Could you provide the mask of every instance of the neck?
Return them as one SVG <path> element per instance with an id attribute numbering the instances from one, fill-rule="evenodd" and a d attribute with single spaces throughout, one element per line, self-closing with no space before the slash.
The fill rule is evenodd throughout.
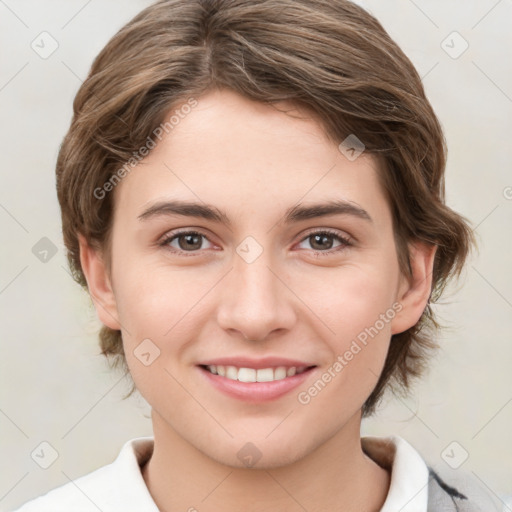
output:
<path id="1" fill-rule="evenodd" d="M 160 511 L 214 511 L 233 512 L 241 510 L 252 512 L 275 510 L 286 512 L 306 510 L 310 512 L 329 510 L 342 510 L 346 512 L 375 512 L 381 509 L 389 489 L 390 475 L 363 452 L 360 440 L 360 413 L 334 435 L 316 449 L 293 463 L 271 468 L 237 468 L 223 464 L 209 457 L 178 435 L 158 414 L 152 411 L 155 443 L 152 457 L 143 468 L 142 474 L 149 491 Z"/>

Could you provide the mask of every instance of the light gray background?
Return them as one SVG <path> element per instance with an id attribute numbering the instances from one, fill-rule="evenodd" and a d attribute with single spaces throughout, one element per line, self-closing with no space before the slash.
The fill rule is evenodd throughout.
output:
<path id="1" fill-rule="evenodd" d="M 6 467 L 0 483 L 0 510 L 9 510 L 31 498 L 112 461 L 126 439 L 151 434 L 148 405 L 138 396 L 122 401 L 129 386 L 119 373 L 111 372 L 98 352 L 97 333 L 99 325 L 88 297 L 69 277 L 61 236 L 60 215 L 55 190 L 54 169 L 58 148 L 71 120 L 72 101 L 96 54 L 119 28 L 151 1 L 143 0 L 0 0 L 0 132 L 2 148 L 0 201 L 1 249 L 0 300 L 2 337 L 0 416 L 2 462 Z M 363 424 L 364 435 L 401 435 L 413 445 L 430 464 L 442 471 L 471 471 L 505 511 L 512 509 L 512 433 L 512 277 L 511 264 L 512 242 L 512 107 L 511 38 L 512 0 L 478 0 L 369 0 L 359 2 L 375 14 L 416 65 L 448 139 L 447 198 L 450 205 L 471 220 L 480 241 L 480 251 L 469 264 L 460 287 L 454 289 L 436 309 L 449 326 L 441 338 L 442 347 L 428 375 L 417 385 L 411 399 L 389 399 L 377 415 Z M 51 444 L 59 456 L 48 469 L 42 469 L 30 456 L 43 440 Z M 42 46 L 40 33 L 47 30 L 60 47 L 44 60 L 31 47 L 32 41 Z M 31 250 L 42 237 L 48 237 L 59 251 L 44 264 Z M 452 58 L 464 42 L 450 33 L 457 31 L 470 45 L 459 58 Z M 457 469 L 449 469 L 462 461 L 467 451 L 468 459 Z M 51 451 L 43 448 L 48 463 Z"/>

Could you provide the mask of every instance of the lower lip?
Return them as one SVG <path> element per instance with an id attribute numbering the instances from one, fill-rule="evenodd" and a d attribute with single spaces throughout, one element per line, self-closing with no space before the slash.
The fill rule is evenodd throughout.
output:
<path id="1" fill-rule="evenodd" d="M 231 397 L 250 402 L 257 403 L 273 400 L 282 396 L 296 388 L 301 384 L 312 374 L 316 367 L 310 368 L 299 374 L 275 381 L 265 382 L 243 382 L 226 378 L 217 374 L 213 374 L 203 367 L 199 366 L 197 367 L 213 386 L 222 392 Z"/>

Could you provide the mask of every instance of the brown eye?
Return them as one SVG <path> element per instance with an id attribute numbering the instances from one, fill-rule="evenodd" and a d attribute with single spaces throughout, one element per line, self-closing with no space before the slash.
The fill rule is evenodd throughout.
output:
<path id="1" fill-rule="evenodd" d="M 196 250 L 201 248 L 202 244 L 202 235 L 194 234 L 183 234 L 177 236 L 178 244 L 180 249 L 187 250 Z"/>
<path id="2" fill-rule="evenodd" d="M 312 250 L 317 253 L 325 253 L 330 254 L 347 246 L 351 245 L 349 240 L 337 232 L 331 231 L 318 231 L 307 235 L 301 242 L 309 241 Z M 334 246 L 335 241 L 339 242 L 338 246 Z"/>
<path id="3" fill-rule="evenodd" d="M 177 252 L 197 252 L 202 248 L 203 240 L 208 238 L 203 234 L 195 231 L 182 231 L 184 232 L 171 233 L 162 241 L 160 245 L 167 247 L 171 250 Z"/>

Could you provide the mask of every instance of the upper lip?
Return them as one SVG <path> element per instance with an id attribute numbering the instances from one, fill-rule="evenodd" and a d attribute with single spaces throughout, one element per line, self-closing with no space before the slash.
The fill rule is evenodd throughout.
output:
<path id="1" fill-rule="evenodd" d="M 240 357 L 228 357 L 211 359 L 198 363 L 199 365 L 206 366 L 212 365 L 231 366 L 239 368 L 250 368 L 259 369 L 283 366 L 284 367 L 305 367 L 316 366 L 310 363 L 287 358 L 275 357 L 270 357 L 272 356 L 256 359 L 242 356 Z"/>

